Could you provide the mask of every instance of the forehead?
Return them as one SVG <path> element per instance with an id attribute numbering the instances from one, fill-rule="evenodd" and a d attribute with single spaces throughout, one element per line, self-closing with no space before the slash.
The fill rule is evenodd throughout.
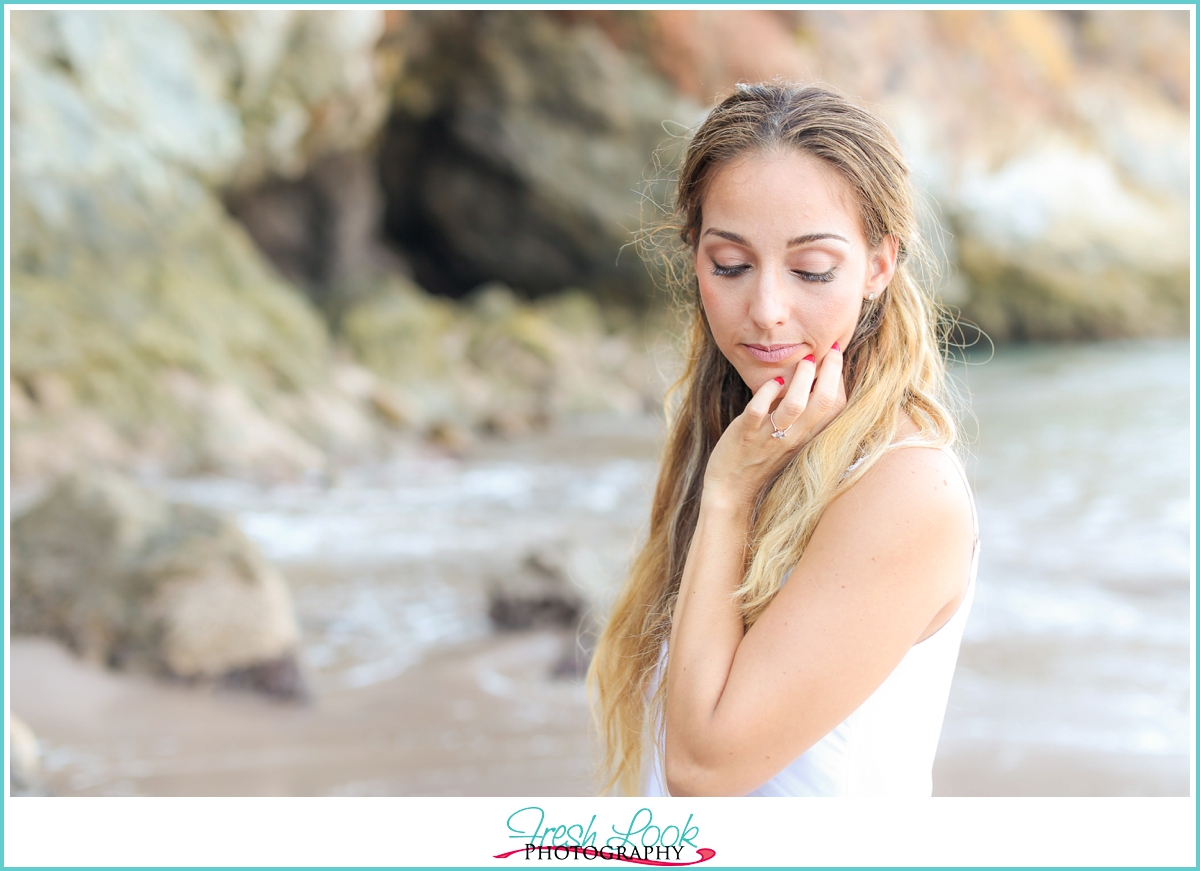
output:
<path id="1" fill-rule="evenodd" d="M 858 201 L 849 184 L 837 170 L 822 160 L 794 150 L 755 153 L 737 159 L 715 171 L 704 194 L 702 213 L 704 228 L 715 226 L 735 232 L 756 230 L 758 235 L 778 235 L 789 238 L 810 233 L 832 232 L 857 241 L 863 241 Z"/>

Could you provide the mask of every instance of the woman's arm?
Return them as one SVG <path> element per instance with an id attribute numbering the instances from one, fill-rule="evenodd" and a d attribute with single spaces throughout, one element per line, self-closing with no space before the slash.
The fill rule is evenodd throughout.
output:
<path id="1" fill-rule="evenodd" d="M 714 450 L 715 473 L 707 477 L 698 522 L 681 583 L 671 635 L 666 713 L 666 777 L 671 794 L 743 795 L 767 781 L 851 714 L 883 681 L 913 644 L 947 620 L 966 588 L 973 536 L 969 499 L 951 459 L 938 449 L 901 449 L 885 455 L 851 489 L 829 505 L 788 582 L 747 633 L 732 594 L 741 581 L 752 500 L 741 481 L 748 477 L 745 455 L 770 439 L 770 429 L 752 426 L 761 390 L 748 407 L 743 434 L 731 424 L 732 450 Z M 825 386 L 818 377 L 813 397 Z"/>

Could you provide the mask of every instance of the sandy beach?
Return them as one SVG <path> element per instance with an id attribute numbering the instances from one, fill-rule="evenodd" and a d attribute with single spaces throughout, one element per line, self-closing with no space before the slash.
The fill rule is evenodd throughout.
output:
<path id="1" fill-rule="evenodd" d="M 420 795 L 538 796 L 579 795 L 591 793 L 586 694 L 580 680 L 551 678 L 547 673 L 569 639 L 560 632 L 533 632 L 489 638 L 431 658 L 397 678 L 352 690 L 317 684 L 310 704 L 281 703 L 239 691 L 178 686 L 146 677 L 108 672 L 79 661 L 54 641 L 20 637 L 12 642 L 12 705 L 40 736 L 47 786 L 53 795 L 230 796 Z"/>
<path id="2" fill-rule="evenodd" d="M 319 688 L 310 705 L 283 704 L 237 691 L 187 688 L 147 678 L 103 671 L 80 662 L 53 641 L 20 637 L 12 643 L 12 702 L 42 739 L 47 786 L 53 795 L 252 796 L 416 795 L 431 796 L 547 796 L 592 794 L 592 758 L 585 688 L 578 679 L 553 679 L 548 672 L 570 639 L 560 632 L 530 632 L 487 638 L 432 657 L 399 677 L 359 689 Z M 1019 796 L 1188 795 L 1188 757 L 1109 753 L 991 741 L 956 741 L 942 743 L 934 771 L 935 796 Z"/>

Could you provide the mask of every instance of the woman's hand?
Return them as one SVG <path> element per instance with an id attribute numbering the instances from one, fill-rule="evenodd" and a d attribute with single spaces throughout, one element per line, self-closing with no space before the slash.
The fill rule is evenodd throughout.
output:
<path id="1" fill-rule="evenodd" d="M 764 485 L 781 469 L 795 452 L 819 433 L 845 406 L 847 401 L 842 370 L 843 355 L 836 344 L 823 356 L 819 373 L 812 355 L 806 357 L 796 368 L 791 384 L 784 385 L 782 378 L 768 380 L 755 394 L 742 413 L 730 423 L 712 452 L 705 473 L 704 496 L 709 499 L 730 500 L 739 505 L 751 505 Z M 781 438 L 771 437 L 776 428 L 787 433 Z M 775 426 L 771 424 L 772 405 Z"/>

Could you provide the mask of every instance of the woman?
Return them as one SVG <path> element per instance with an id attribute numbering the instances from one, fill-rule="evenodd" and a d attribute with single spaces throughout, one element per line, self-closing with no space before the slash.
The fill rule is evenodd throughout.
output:
<path id="1" fill-rule="evenodd" d="M 936 333 L 938 310 L 913 268 L 922 252 L 907 171 L 895 139 L 881 121 L 832 92 L 812 87 L 744 85 L 711 112 L 689 145 L 677 186 L 674 223 L 686 260 L 681 274 L 694 306 L 687 368 L 679 383 L 646 543 L 634 562 L 597 648 L 590 672 L 609 782 L 628 794 L 715 795 L 930 795 L 933 758 L 974 581 L 977 543 L 973 501 L 960 463 L 949 449 L 956 439 Z"/>

